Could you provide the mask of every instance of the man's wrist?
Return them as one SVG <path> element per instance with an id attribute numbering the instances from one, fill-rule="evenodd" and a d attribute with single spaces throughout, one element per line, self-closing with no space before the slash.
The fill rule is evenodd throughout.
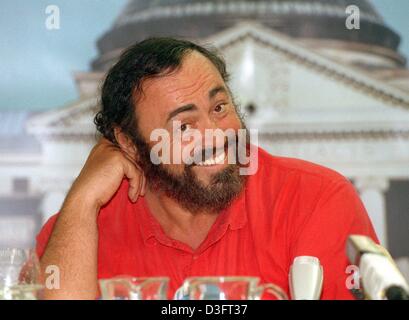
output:
<path id="1" fill-rule="evenodd" d="M 65 201 L 63 206 L 62 211 L 66 211 L 75 212 L 76 215 L 79 215 L 83 218 L 88 218 L 95 219 L 98 215 L 100 209 L 100 205 L 96 199 L 86 192 L 82 192 L 79 190 L 71 190 L 68 194 Z"/>

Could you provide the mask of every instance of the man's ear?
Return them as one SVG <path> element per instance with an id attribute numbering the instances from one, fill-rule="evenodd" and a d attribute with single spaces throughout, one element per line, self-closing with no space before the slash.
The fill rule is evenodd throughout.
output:
<path id="1" fill-rule="evenodd" d="M 121 129 L 117 127 L 115 128 L 114 129 L 114 133 L 116 140 L 118 143 L 122 151 L 123 151 L 135 161 L 137 160 L 137 151 L 135 146 L 129 136 L 124 133 L 120 130 Z"/>

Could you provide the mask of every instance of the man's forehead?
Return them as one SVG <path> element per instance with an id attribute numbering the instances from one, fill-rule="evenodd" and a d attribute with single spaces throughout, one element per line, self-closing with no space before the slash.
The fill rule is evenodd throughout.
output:
<path id="1" fill-rule="evenodd" d="M 225 84 L 218 70 L 208 58 L 197 52 L 192 52 L 185 56 L 180 67 L 169 74 L 163 76 L 146 79 L 142 84 L 142 89 L 146 96 L 149 92 L 156 93 L 159 91 L 164 94 L 175 94 L 178 92 L 188 94 L 191 92 L 192 94 L 201 87 L 213 85 L 217 82 L 223 84 Z"/>

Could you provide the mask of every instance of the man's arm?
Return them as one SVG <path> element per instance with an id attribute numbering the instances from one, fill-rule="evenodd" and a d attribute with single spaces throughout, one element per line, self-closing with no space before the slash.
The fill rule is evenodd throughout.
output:
<path id="1" fill-rule="evenodd" d="M 97 283 L 97 262 L 98 242 L 97 217 L 99 209 L 92 203 L 86 201 L 74 193 L 73 195 L 68 195 L 60 212 L 52 233 L 41 260 L 41 267 L 44 272 L 48 266 L 53 265 L 58 267 L 60 278 L 60 289 L 53 288 L 45 291 L 45 298 L 52 299 L 94 299 L 97 295 L 98 290 Z"/>
<path id="2" fill-rule="evenodd" d="M 136 167 L 133 155 L 125 153 L 106 139 L 102 139 L 92 150 L 80 174 L 71 188 L 60 211 L 49 240 L 41 259 L 41 267 L 44 273 L 48 265 L 52 265 L 58 267 L 60 274 L 60 289 L 45 289 L 45 299 L 95 299 L 98 291 L 97 276 L 98 246 L 98 234 L 97 219 L 100 208 L 109 201 L 119 187 L 124 177 L 129 178 L 129 196 L 132 201 L 136 201 L 139 194 L 143 195 L 145 181 L 141 170 Z"/>

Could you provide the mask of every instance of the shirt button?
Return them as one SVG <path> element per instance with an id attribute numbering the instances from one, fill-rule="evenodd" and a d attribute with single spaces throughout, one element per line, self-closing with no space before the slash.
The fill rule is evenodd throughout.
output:
<path id="1" fill-rule="evenodd" d="M 193 260 L 197 260 L 198 258 L 197 254 L 196 256 L 195 254 L 193 257 Z"/>

